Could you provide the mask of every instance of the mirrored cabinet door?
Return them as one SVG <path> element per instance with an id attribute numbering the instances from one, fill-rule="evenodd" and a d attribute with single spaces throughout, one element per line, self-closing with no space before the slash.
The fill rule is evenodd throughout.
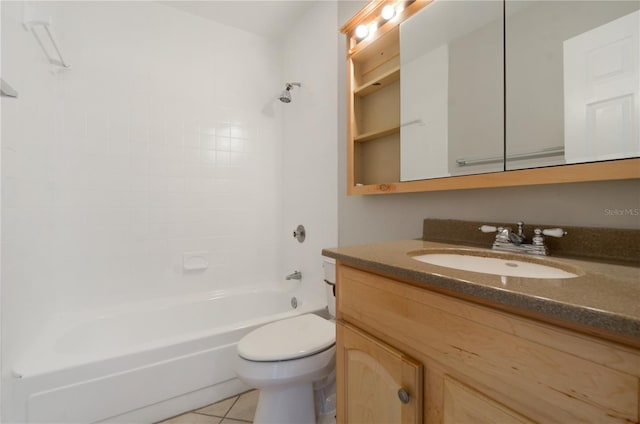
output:
<path id="1" fill-rule="evenodd" d="M 347 193 L 352 194 L 373 194 L 632 179 L 640 179 L 640 0 L 373 0 L 340 29 L 347 35 Z M 384 9 L 395 11 L 385 17 Z"/>
<path id="2" fill-rule="evenodd" d="M 531 1 L 507 0 L 505 6 L 506 121 L 506 169 L 510 170 L 638 157 L 640 152 L 639 112 L 640 80 L 639 55 L 640 1 Z"/>
<path id="3" fill-rule="evenodd" d="M 435 1 L 400 25 L 400 98 L 401 102 L 400 111 L 400 167 L 401 181 L 405 181 L 502 171 L 504 170 L 503 95 L 503 1 Z"/>

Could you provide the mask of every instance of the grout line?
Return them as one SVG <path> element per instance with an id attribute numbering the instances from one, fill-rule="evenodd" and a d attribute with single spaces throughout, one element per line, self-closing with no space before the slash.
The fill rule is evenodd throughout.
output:
<path id="1" fill-rule="evenodd" d="M 252 389 L 237 395 L 237 396 L 236 400 L 229 409 L 223 418 L 223 421 L 228 418 L 229 419 L 241 422 L 249 423 L 253 423 L 253 421 L 247 421 L 243 419 L 239 419 L 227 416 L 232 410 L 235 405 L 243 395 L 247 394 L 255 390 L 256 389 Z"/>
<path id="2" fill-rule="evenodd" d="M 225 418 L 224 416 L 208 414 L 206 413 L 196 411 L 192 411 L 181 415 L 187 415 L 185 414 L 191 413 L 208 417 L 222 418 L 221 419 Z"/>
<path id="3" fill-rule="evenodd" d="M 191 413 L 203 416 L 218 418 L 221 418 L 223 422 L 226 418 L 239 422 L 251 424 L 254 422 L 242 419 L 230 417 L 228 415 L 236 404 L 242 395 L 246 394 L 255 390 L 256 389 L 252 389 L 247 391 L 219 401 L 218 403 L 222 402 L 235 397 L 235 401 L 231 405 L 224 415 L 224 416 L 208 414 L 209 413 L 199 412 L 195 410 L 188 411 L 182 414 L 177 415 L 173 417 L 167 418 L 162 421 L 161 422 L 180 417 L 187 414 Z M 214 403 L 210 405 L 215 405 Z M 201 407 L 197 409 L 202 409 Z"/>
<path id="4" fill-rule="evenodd" d="M 224 415 L 216 415 L 198 411 L 199 410 L 193 410 L 186 413 L 184 414 L 190 413 L 194 413 L 199 415 L 213 417 L 218 418 L 222 418 L 224 419 L 229 412 L 233 407 L 239 399 L 240 395 L 235 395 L 228 398 L 223 399 L 215 403 L 198 409 L 202 409 L 225 401 L 234 397 L 236 398 Z"/>
<path id="5" fill-rule="evenodd" d="M 227 411 L 224 416 L 223 419 L 227 418 L 227 417 L 229 413 L 233 408 L 240 398 L 242 394 L 239 395 L 238 394 L 235 400 L 231 406 Z"/>

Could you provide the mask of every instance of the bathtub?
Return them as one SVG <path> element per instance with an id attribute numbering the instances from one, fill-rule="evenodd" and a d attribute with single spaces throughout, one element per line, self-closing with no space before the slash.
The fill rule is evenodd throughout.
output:
<path id="1" fill-rule="evenodd" d="M 40 423 L 113 423 L 152 422 L 220 400 L 249 388 L 235 377 L 233 366 L 237 343 L 242 336 L 265 323 L 305 313 L 323 314 L 326 308 L 324 299 L 305 298 L 301 293 L 269 290 L 202 295 L 117 306 L 97 311 L 61 316 L 52 321 L 13 369 L 13 376 L 10 383 L 12 396 L 10 422 Z M 296 297 L 297 308 L 292 306 L 292 297 Z"/>

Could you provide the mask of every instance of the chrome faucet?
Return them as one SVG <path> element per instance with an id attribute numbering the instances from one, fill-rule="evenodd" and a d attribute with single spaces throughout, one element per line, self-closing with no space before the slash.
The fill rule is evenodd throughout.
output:
<path id="1" fill-rule="evenodd" d="M 291 274 L 288 275 L 284 278 L 287 280 L 293 280 L 291 279 L 297 280 L 301 280 L 302 278 L 302 274 L 301 272 L 296 270 Z"/>
<path id="2" fill-rule="evenodd" d="M 548 248 L 544 241 L 544 236 L 561 237 L 567 234 L 562 228 L 544 229 L 536 228 L 530 243 L 528 243 L 524 231 L 524 222 L 517 222 L 518 229 L 515 233 L 510 227 L 498 227 L 486 225 L 482 225 L 479 230 L 486 233 L 497 233 L 491 249 L 497 250 L 538 255 L 548 255 Z"/>

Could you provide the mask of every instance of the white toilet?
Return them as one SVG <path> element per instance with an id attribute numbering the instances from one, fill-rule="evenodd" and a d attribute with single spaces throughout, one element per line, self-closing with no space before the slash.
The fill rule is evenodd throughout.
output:
<path id="1" fill-rule="evenodd" d="M 259 389 L 259 398 L 254 420 L 254 424 L 315 424 L 317 414 L 332 414 L 335 409 L 335 323 L 313 314 L 307 314 L 271 323 L 257 329 L 243 337 L 238 344 L 238 354 L 235 370 L 239 378 L 252 387 Z M 335 263 L 325 261 L 324 265 L 326 281 L 335 282 Z M 327 290 L 330 315 L 335 315 L 335 298 L 332 290 Z"/>

